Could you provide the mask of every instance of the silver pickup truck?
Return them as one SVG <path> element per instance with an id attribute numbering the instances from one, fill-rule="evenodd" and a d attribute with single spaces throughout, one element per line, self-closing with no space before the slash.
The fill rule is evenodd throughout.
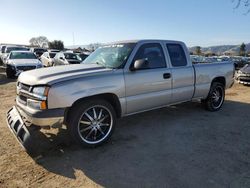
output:
<path id="1" fill-rule="evenodd" d="M 200 100 L 209 111 L 216 111 L 220 109 L 224 101 L 225 90 L 233 85 L 234 79 L 234 65 L 229 62 L 224 62 L 192 65 L 187 47 L 183 42 L 163 40 L 139 40 L 137 41 L 130 41 L 118 42 L 105 45 L 98 49 L 93 53 L 80 65 L 70 65 L 40 69 L 24 72 L 19 76 L 17 83 L 17 90 L 16 105 L 11 108 L 7 114 L 7 119 L 9 127 L 21 143 L 25 146 L 29 140 L 30 134 L 27 128 L 27 122 L 40 126 L 46 126 L 61 123 L 65 124 L 73 139 L 82 145 L 87 146 L 95 146 L 103 143 L 110 137 L 116 125 L 116 119 L 122 117 L 141 112 L 163 107 L 196 99 Z"/>

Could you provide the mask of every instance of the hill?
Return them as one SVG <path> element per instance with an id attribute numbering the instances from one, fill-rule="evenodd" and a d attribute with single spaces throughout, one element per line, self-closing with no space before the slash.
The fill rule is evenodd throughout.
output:
<path id="1" fill-rule="evenodd" d="M 221 45 L 217 46 L 203 47 L 202 46 L 201 51 L 204 53 L 212 53 L 221 54 L 228 53 L 237 54 L 239 53 L 240 45 Z M 246 44 L 246 51 L 249 52 L 250 50 L 250 43 Z M 197 47 L 191 47 L 189 48 L 190 52 L 195 52 L 196 48 Z"/>

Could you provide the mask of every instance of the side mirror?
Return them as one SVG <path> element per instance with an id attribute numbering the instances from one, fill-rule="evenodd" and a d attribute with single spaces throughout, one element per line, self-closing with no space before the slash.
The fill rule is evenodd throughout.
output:
<path id="1" fill-rule="evenodd" d="M 150 68 L 148 67 L 148 63 L 149 63 L 147 59 L 139 59 L 135 61 L 130 68 L 131 71 L 136 71 L 137 70 Z"/>

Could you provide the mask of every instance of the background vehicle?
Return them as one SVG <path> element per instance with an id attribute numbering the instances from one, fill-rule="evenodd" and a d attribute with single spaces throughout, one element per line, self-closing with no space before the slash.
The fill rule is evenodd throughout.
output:
<path id="1" fill-rule="evenodd" d="M 6 46 L 7 45 L 1 45 L 0 50 L 0 64 L 4 63 L 3 62 L 3 54 L 5 50 Z"/>
<path id="2" fill-rule="evenodd" d="M 29 49 L 25 47 L 15 46 L 6 46 L 5 50 L 2 56 L 3 57 L 3 61 L 4 65 L 6 62 L 5 62 L 8 56 L 11 51 L 29 51 Z"/>
<path id="3" fill-rule="evenodd" d="M 47 49 L 41 48 L 31 48 L 31 51 L 38 57 L 40 57 L 43 53 L 47 51 Z"/>
<path id="4" fill-rule="evenodd" d="M 53 52 L 57 53 L 61 51 L 60 50 L 54 49 L 48 49 L 48 52 Z"/>
<path id="5" fill-rule="evenodd" d="M 82 61 L 83 61 L 90 55 L 85 53 L 81 53 L 79 54 L 78 54 Z"/>
<path id="6" fill-rule="evenodd" d="M 76 54 L 68 52 L 59 52 L 59 54 L 58 52 L 54 58 L 53 62 L 53 66 L 62 65 L 76 64 L 80 64 L 82 61 L 82 59 Z"/>
<path id="7" fill-rule="evenodd" d="M 25 51 L 11 51 L 6 60 L 6 74 L 8 78 L 13 78 L 19 75 L 21 72 L 38 68 L 42 68 L 42 64 L 38 59 L 33 52 Z"/>
<path id="8" fill-rule="evenodd" d="M 49 67 L 47 66 L 52 66 L 53 65 L 53 61 L 56 54 L 56 52 L 44 52 L 40 58 L 41 61 L 44 66 Z"/>
<path id="9" fill-rule="evenodd" d="M 15 134 L 15 129 L 22 130 L 23 135 L 16 134 L 21 143 L 26 146 L 30 134 L 25 127 L 25 121 L 20 117 L 24 117 L 33 124 L 43 126 L 63 122 L 67 125 L 67 128 L 73 139 L 80 144 L 86 146 L 95 146 L 104 143 L 111 135 L 116 125 L 116 119 L 122 117 L 170 105 L 198 99 L 202 101 L 207 110 L 212 111 L 216 111 L 220 109 L 224 102 L 225 90 L 233 85 L 234 79 L 234 65 L 230 62 L 192 64 L 187 47 L 183 42 L 162 40 L 141 40 L 137 41 L 133 41 L 114 43 L 102 46 L 95 51 L 85 60 L 83 64 L 64 67 L 60 66 L 47 69 L 30 71 L 22 73 L 19 77 L 17 85 L 17 95 L 16 106 L 9 110 L 7 118 L 10 127 Z"/>
<path id="10" fill-rule="evenodd" d="M 248 64 L 247 63 L 244 67 L 237 71 L 237 72 L 235 77 L 238 82 L 245 85 L 250 85 L 250 65 Z"/>

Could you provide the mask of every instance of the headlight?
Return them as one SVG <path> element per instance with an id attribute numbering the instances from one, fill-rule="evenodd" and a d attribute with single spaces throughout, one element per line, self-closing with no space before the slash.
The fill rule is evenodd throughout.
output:
<path id="1" fill-rule="evenodd" d="M 31 91 L 32 99 L 27 99 L 27 106 L 31 107 L 31 108 L 44 110 L 47 109 L 47 98 L 49 90 L 49 87 L 45 86 L 36 86 L 38 87 L 33 87 L 33 89 Z"/>
<path id="2" fill-rule="evenodd" d="M 34 109 L 43 110 L 47 109 L 47 105 L 46 101 L 39 101 L 31 99 L 27 99 L 27 106 L 28 106 Z"/>
<path id="3" fill-rule="evenodd" d="M 43 86 L 38 86 L 36 88 L 35 86 L 32 90 L 32 93 L 39 96 L 43 97 L 43 96 L 47 97 L 48 95 L 49 87 Z"/>

